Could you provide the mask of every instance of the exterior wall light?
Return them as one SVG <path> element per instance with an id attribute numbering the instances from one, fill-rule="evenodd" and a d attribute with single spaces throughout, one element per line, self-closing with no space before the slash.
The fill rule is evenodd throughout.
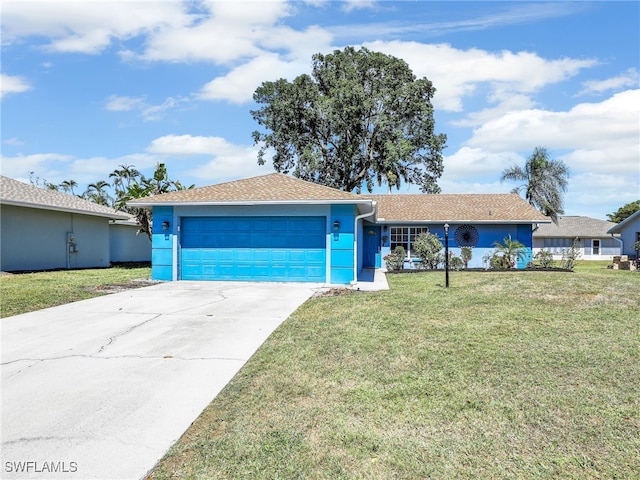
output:
<path id="1" fill-rule="evenodd" d="M 164 231 L 168 231 L 170 226 L 170 222 L 168 221 L 163 221 L 162 224 L 162 228 Z"/>
<path id="2" fill-rule="evenodd" d="M 333 227 L 334 231 L 338 231 L 340 227 L 340 222 L 339 220 L 335 220 L 333 224 Z"/>

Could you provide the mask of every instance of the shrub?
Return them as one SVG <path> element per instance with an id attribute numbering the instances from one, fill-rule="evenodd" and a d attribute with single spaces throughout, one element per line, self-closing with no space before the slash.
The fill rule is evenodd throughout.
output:
<path id="1" fill-rule="evenodd" d="M 580 251 L 578 247 L 578 243 L 576 239 L 573 243 L 571 247 L 567 249 L 563 249 L 562 258 L 562 268 L 572 271 L 574 270 L 575 264 L 580 255 Z"/>
<path id="2" fill-rule="evenodd" d="M 420 259 L 423 267 L 426 268 L 435 269 L 444 259 L 440 252 L 444 246 L 438 237 L 438 236 L 429 232 L 427 232 L 419 235 L 412 244 L 412 251 L 415 252 Z"/>
<path id="3" fill-rule="evenodd" d="M 464 264 L 464 268 L 468 268 L 468 263 L 472 258 L 472 247 L 468 246 L 465 246 L 461 247 L 461 259 Z"/>
<path id="4" fill-rule="evenodd" d="M 385 261 L 387 270 L 392 272 L 393 271 L 398 271 L 402 269 L 406 255 L 405 249 L 401 246 L 397 246 L 394 251 L 383 257 Z"/>
<path id="5" fill-rule="evenodd" d="M 462 258 L 455 255 L 452 255 L 449 260 L 449 265 L 451 269 L 458 271 L 464 267 L 462 266 L 467 267 L 466 266 Z"/>
<path id="6" fill-rule="evenodd" d="M 554 261 L 552 252 L 545 250 L 541 250 L 533 257 L 539 262 L 541 267 L 546 269 L 554 267 Z"/>
<path id="7" fill-rule="evenodd" d="M 483 262 L 485 269 L 489 269 L 496 270 L 502 269 L 503 265 L 503 260 L 504 260 L 502 255 L 495 251 L 494 252 L 485 254 L 483 257 Z"/>

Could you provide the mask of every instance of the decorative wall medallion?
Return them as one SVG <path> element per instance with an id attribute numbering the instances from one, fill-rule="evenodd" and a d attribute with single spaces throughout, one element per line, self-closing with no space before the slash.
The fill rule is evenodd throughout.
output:
<path id="1" fill-rule="evenodd" d="M 460 225 L 456 230 L 454 236 L 455 241 L 458 246 L 466 246 L 473 247 L 477 245 L 479 237 L 478 230 L 474 226 L 470 225 Z"/>

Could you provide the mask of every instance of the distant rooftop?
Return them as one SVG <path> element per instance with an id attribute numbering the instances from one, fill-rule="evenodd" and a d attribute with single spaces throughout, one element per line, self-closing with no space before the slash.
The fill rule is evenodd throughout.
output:
<path id="1" fill-rule="evenodd" d="M 540 225 L 538 229 L 533 233 L 534 238 L 539 237 L 575 238 L 579 237 L 588 238 L 609 237 L 608 230 L 617 225 L 613 222 L 606 221 L 583 216 L 559 216 L 557 225 L 552 223 L 550 224 Z"/>
<path id="2" fill-rule="evenodd" d="M 124 220 L 129 218 L 128 214 L 114 210 L 114 209 L 80 198 L 76 196 L 53 190 L 41 188 L 18 181 L 4 176 L 0 176 L 0 204 L 67 212 L 103 217 L 111 219 Z"/>

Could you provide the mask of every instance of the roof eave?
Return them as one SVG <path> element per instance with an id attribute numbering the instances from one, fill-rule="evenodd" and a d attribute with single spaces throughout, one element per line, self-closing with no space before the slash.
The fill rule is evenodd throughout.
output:
<path id="1" fill-rule="evenodd" d="M 621 230 L 625 227 L 627 223 L 630 223 L 634 221 L 636 217 L 640 217 L 640 210 L 636 212 L 635 212 L 624 220 L 611 228 L 606 232 L 610 234 L 621 233 L 622 233 Z"/>
<path id="2" fill-rule="evenodd" d="M 0 201 L 0 205 L 5 205 L 46 210 L 55 211 L 101 217 L 116 220 L 122 220 L 130 218 L 128 214 L 119 214 L 117 213 L 111 214 L 107 212 L 94 212 L 86 210 L 65 207 L 51 206 L 11 200 L 3 200 Z"/>
<path id="3" fill-rule="evenodd" d="M 135 201 L 127 202 L 127 206 L 138 207 L 171 206 L 181 207 L 186 206 L 245 206 L 268 205 L 311 205 L 352 204 L 371 205 L 376 202 L 370 199 L 346 199 L 334 200 L 329 199 L 325 200 L 290 200 L 278 201 L 274 200 L 264 201 L 200 201 L 178 202 L 173 201 L 161 202 L 153 202 Z"/>
<path id="4" fill-rule="evenodd" d="M 462 224 L 528 224 L 551 223 L 551 220 L 536 220 L 528 219 L 506 220 L 462 220 L 458 219 L 454 220 L 434 219 L 412 220 L 406 220 L 390 219 L 386 218 L 379 218 L 377 223 L 384 224 L 408 224 L 406 225 L 415 224 L 442 224 L 447 223 L 455 225 Z"/>

